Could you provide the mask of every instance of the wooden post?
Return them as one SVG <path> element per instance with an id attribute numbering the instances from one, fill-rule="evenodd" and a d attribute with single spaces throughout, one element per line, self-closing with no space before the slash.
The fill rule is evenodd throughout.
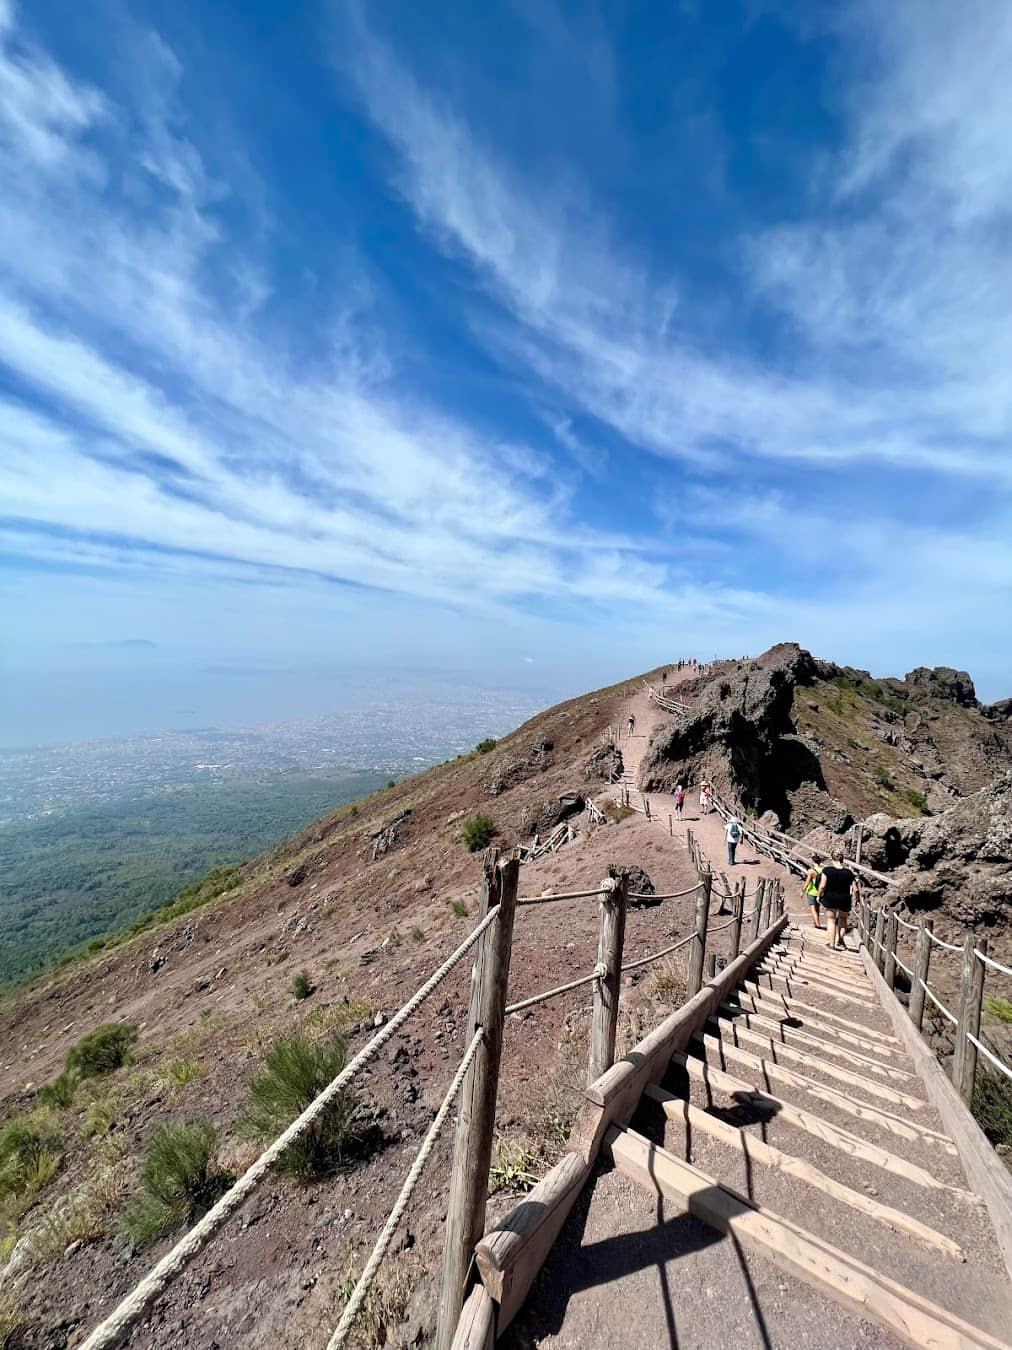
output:
<path id="1" fill-rule="evenodd" d="M 608 877 L 602 883 L 600 893 L 601 914 L 598 957 L 599 978 L 594 984 L 594 998 L 591 1026 L 588 1083 L 593 1083 L 612 1066 L 614 1059 L 627 906 L 628 875 L 624 871 L 616 878 Z"/>
<path id="2" fill-rule="evenodd" d="M 689 945 L 688 968 L 686 991 L 686 1002 L 693 998 L 702 988 L 710 900 L 711 896 L 712 876 L 707 870 L 699 874 L 700 887 L 697 893 L 695 916 L 695 928 L 694 939 Z"/>
<path id="3" fill-rule="evenodd" d="M 979 1038 L 981 1009 L 985 969 L 984 964 L 976 958 L 973 951 L 976 944 L 986 955 L 987 943 L 985 938 L 976 939 L 973 931 L 968 929 L 964 937 L 961 977 L 961 994 L 952 1072 L 952 1080 L 968 1108 L 972 1105 L 977 1059 L 977 1048 L 968 1040 L 969 1034 Z"/>
<path id="4" fill-rule="evenodd" d="M 884 977 L 889 989 L 895 989 L 896 963 L 896 949 L 898 938 L 898 918 L 894 910 L 888 914 L 885 926 L 885 942 Z"/>
<path id="5" fill-rule="evenodd" d="M 863 827 L 860 822 L 855 825 L 854 860 L 857 864 L 861 863 L 862 854 L 863 832 Z"/>
<path id="6" fill-rule="evenodd" d="M 738 956 L 740 951 L 744 906 L 745 880 L 743 877 L 736 886 L 732 904 L 734 917 L 729 932 L 729 960 L 733 962 Z"/>
<path id="7" fill-rule="evenodd" d="M 650 813 L 650 805 L 645 793 L 641 793 L 641 796 L 643 803 L 645 817 L 649 820 L 651 818 Z"/>
<path id="8" fill-rule="evenodd" d="M 759 934 L 765 933 L 770 925 L 770 914 L 772 903 L 773 887 L 771 878 L 764 881 L 762 896 L 762 907 L 760 915 L 760 919 Z"/>
<path id="9" fill-rule="evenodd" d="M 668 814 L 669 836 L 673 836 L 673 829 L 672 816 L 669 812 Z"/>
<path id="10" fill-rule="evenodd" d="M 934 921 L 928 919 L 922 921 L 918 932 L 915 954 L 913 984 L 909 1005 L 909 1014 L 918 1031 L 922 1030 L 924 1008 L 926 1000 L 924 985 L 927 985 L 932 943 L 931 936 Z"/>
<path id="11" fill-rule="evenodd" d="M 750 922 L 749 943 L 755 942 L 759 936 L 765 879 L 759 877 L 753 898 L 754 906 Z"/>
<path id="12" fill-rule="evenodd" d="M 874 943 L 873 958 L 879 971 L 882 972 L 884 968 L 884 920 L 885 916 L 884 907 L 880 906 L 876 913 L 874 933 Z"/>
<path id="13" fill-rule="evenodd" d="M 705 966 L 707 979 L 710 980 L 714 979 L 716 975 L 716 968 L 717 956 L 715 952 L 707 953 Z"/>
<path id="14" fill-rule="evenodd" d="M 480 938 L 472 975 L 470 1004 L 465 1026 L 464 1045 L 468 1044 L 480 1027 L 485 1037 L 463 1081 L 455 1137 L 444 1241 L 444 1252 L 436 1337 L 436 1350 L 449 1350 L 463 1303 L 475 1248 L 484 1230 L 513 930 L 520 864 L 517 856 L 500 863 L 497 852 L 490 850 L 483 859 L 484 875 L 480 901 L 480 918 L 498 903 L 499 916 Z"/>

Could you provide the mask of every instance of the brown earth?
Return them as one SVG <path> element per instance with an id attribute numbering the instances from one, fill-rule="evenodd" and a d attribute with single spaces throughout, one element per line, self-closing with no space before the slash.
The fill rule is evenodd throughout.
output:
<path id="1" fill-rule="evenodd" d="M 209 1119 L 221 1129 L 223 1161 L 241 1169 L 256 1153 L 235 1134 L 249 1081 L 274 1035 L 300 1026 L 315 1038 L 342 1028 L 355 1050 L 369 1037 L 376 1015 L 389 1016 L 465 935 L 474 919 L 451 908 L 456 900 L 474 912 L 482 862 L 460 842 L 463 820 L 480 811 L 493 816 L 501 849 L 528 839 L 532 823 L 548 821 L 564 792 L 594 793 L 584 769 L 608 728 L 627 716 L 624 685 L 562 705 L 522 726 L 489 753 L 456 760 L 338 812 L 247 867 L 237 889 L 205 907 L 33 988 L 0 1012 L 0 1089 L 7 1114 L 31 1109 L 34 1089 L 58 1075 L 68 1048 L 102 1021 L 128 1021 L 141 1027 L 135 1063 L 101 1083 L 121 1095 L 109 1132 L 88 1137 L 85 1099 L 58 1114 L 64 1142 L 62 1168 L 19 1224 L 19 1235 L 37 1228 L 100 1170 L 113 1170 L 130 1190 L 145 1142 L 159 1121 Z M 190 1347 L 323 1344 L 341 1309 L 341 1281 L 359 1270 L 459 1057 L 468 975 L 465 961 L 362 1077 L 359 1096 L 371 1124 L 371 1153 L 318 1185 L 300 1187 L 280 1176 L 268 1183 L 160 1301 L 130 1344 Z M 498 1126 L 505 1148 L 524 1147 L 536 1170 L 552 1161 L 585 1075 L 590 997 L 584 989 L 513 1017 L 507 1032 Z M 25 1346 L 73 1346 L 137 1282 L 172 1240 L 133 1253 L 110 1217 L 83 1243 L 28 1265 L 16 1250 L 13 1274 L 24 1277 Z M 684 846 L 638 814 L 602 827 L 581 814 L 574 843 L 521 868 L 521 893 L 595 888 L 611 866 L 639 865 L 661 893 L 691 884 Z M 515 935 L 510 997 L 517 1000 L 590 970 L 596 957 L 598 917 L 594 898 L 521 909 Z M 384 1281 L 391 1310 L 407 1316 L 396 1337 L 406 1343 L 431 1327 L 445 1197 L 448 1143 L 444 1137 Z M 656 950 L 690 925 L 690 899 L 635 909 L 630 916 L 626 949 L 629 960 Z M 623 1035 L 630 1044 L 664 1007 L 645 993 L 650 970 L 633 973 L 638 995 L 627 999 Z M 288 995 L 291 976 L 308 968 L 317 991 L 297 1007 Z M 200 1077 L 179 1088 L 166 1073 L 178 1062 L 195 1062 Z M 493 1196 L 493 1207 L 508 1208 L 512 1195 Z"/>

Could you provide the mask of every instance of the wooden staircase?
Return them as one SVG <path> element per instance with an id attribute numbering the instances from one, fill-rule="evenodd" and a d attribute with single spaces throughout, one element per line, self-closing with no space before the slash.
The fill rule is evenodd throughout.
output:
<path id="1" fill-rule="evenodd" d="M 507 1347 L 705 1346 L 841 1346 L 1007 1347 L 1012 1315 L 1008 1276 L 987 1213 L 966 1182 L 955 1144 L 927 1099 L 918 1071 L 890 1024 L 858 952 L 828 952 L 822 932 L 800 927 L 797 915 L 775 942 L 743 963 L 733 987 L 714 987 L 693 1013 L 687 1004 L 681 1034 L 676 1014 L 587 1092 L 595 1111 L 574 1133 L 573 1152 L 553 1184 L 534 1192 L 477 1257 L 497 1309 L 496 1334 Z M 522 1310 L 519 1301 L 550 1248 L 550 1252 Z"/>

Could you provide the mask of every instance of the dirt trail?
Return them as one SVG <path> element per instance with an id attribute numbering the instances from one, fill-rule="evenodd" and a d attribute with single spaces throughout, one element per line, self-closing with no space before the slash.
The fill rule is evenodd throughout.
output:
<path id="1" fill-rule="evenodd" d="M 775 876 L 784 883 L 791 925 L 736 1001 L 692 1044 L 687 1062 L 674 1061 L 662 1085 L 679 1103 L 669 1110 L 645 1098 L 630 1127 L 669 1152 L 972 1324 L 999 1337 L 1012 1325 L 1012 1296 L 993 1232 L 908 1056 L 895 1038 L 857 954 L 828 952 L 823 933 L 812 929 L 798 880 L 742 845 L 734 869 L 728 869 L 720 816 L 699 817 L 697 794 L 690 794 L 682 821 L 668 825 L 671 797 L 647 794 L 660 846 L 685 859 L 685 829 L 691 828 L 716 869 L 732 876 Z M 900 1344 L 883 1328 L 853 1314 L 821 1290 L 803 1283 L 602 1163 L 576 1208 L 504 1344 L 515 1350 L 532 1346 L 592 1350 L 620 1343 L 688 1348 L 732 1344 L 742 1347 L 880 1347 Z M 634 785 L 650 732 L 666 715 L 644 693 L 631 699 L 622 723 L 627 782 Z M 774 1165 L 763 1144 L 808 1168 L 807 1179 Z M 633 737 L 625 733 L 629 711 L 637 719 Z M 750 1158 L 746 1140 L 756 1140 L 756 1156 Z M 799 1126 L 814 1119 L 819 1134 Z"/>

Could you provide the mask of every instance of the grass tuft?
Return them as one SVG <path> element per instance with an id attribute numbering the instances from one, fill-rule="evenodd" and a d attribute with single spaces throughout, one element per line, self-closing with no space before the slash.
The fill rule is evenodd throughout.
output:
<path id="1" fill-rule="evenodd" d="M 292 998 L 295 1002 L 301 1002 L 308 998 L 314 991 L 315 987 L 307 970 L 303 969 L 295 974 L 291 982 L 290 991 Z"/>
<path id="2" fill-rule="evenodd" d="M 479 813 L 464 822 L 462 833 L 463 841 L 469 852 L 475 852 L 487 846 L 496 835 L 497 831 L 494 822 L 490 816 Z"/>
<path id="3" fill-rule="evenodd" d="M 263 1067 L 251 1080 L 241 1128 L 248 1137 L 259 1140 L 273 1139 L 285 1129 L 344 1068 L 347 1057 L 346 1041 L 339 1035 L 314 1045 L 302 1034 L 280 1036 L 267 1051 Z M 339 1163 L 352 1137 L 352 1129 L 357 1107 L 354 1096 L 348 1092 L 338 1094 L 310 1127 L 286 1152 L 282 1161 L 283 1166 L 300 1178 L 307 1179 L 323 1174 Z"/>
<path id="4" fill-rule="evenodd" d="M 214 1160 L 218 1139 L 217 1130 L 209 1121 L 159 1125 L 152 1135 L 140 1167 L 141 1192 L 130 1201 L 123 1215 L 123 1227 L 135 1246 L 143 1246 L 178 1224 L 193 1219 L 211 1206 L 232 1178 L 214 1167 Z"/>
<path id="5" fill-rule="evenodd" d="M 66 1072 L 79 1078 L 97 1077 L 110 1073 L 127 1063 L 130 1051 L 138 1036 L 138 1027 L 129 1023 L 108 1023 L 100 1026 L 73 1046 L 66 1056 Z"/>
<path id="6" fill-rule="evenodd" d="M 996 1148 L 1007 1154 L 1012 1151 L 1012 1083 L 1003 1076 L 986 1069 L 978 1069 L 973 1095 L 973 1112 L 984 1133 Z"/>

